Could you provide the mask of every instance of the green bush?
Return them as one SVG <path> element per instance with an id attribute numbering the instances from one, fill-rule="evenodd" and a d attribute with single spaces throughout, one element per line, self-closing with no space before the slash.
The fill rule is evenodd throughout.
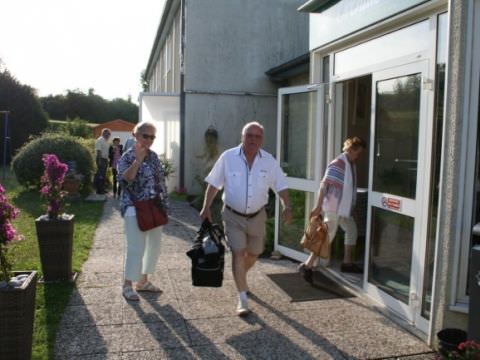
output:
<path id="1" fill-rule="evenodd" d="M 75 136 L 85 138 L 93 138 L 93 133 L 92 128 L 88 127 L 88 122 L 77 117 L 78 118 L 76 118 L 72 120 L 67 120 L 66 129 L 67 133 L 73 136 Z"/>
<path id="2" fill-rule="evenodd" d="M 83 138 L 93 138 L 93 132 L 87 121 L 76 117 L 74 120 L 68 119 L 65 121 L 54 120 L 50 120 L 46 131 L 53 133 L 61 133 Z"/>
<path id="3" fill-rule="evenodd" d="M 78 138 L 63 134 L 58 134 L 46 133 L 41 136 L 32 140 L 24 145 L 19 151 L 13 159 L 12 166 L 18 181 L 21 185 L 26 186 L 38 185 L 44 170 L 42 159 L 42 155 L 46 153 L 56 154 L 62 162 L 75 161 L 77 173 L 84 175 L 84 184 L 90 184 L 94 168 L 94 162 L 91 150 L 85 145 L 86 141 L 82 141 Z"/>

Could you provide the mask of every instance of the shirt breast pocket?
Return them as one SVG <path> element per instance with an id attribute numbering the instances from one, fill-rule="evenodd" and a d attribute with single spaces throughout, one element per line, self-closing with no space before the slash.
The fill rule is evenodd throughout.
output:
<path id="1" fill-rule="evenodd" d="M 228 183 L 233 187 L 237 188 L 241 186 L 242 184 L 242 173 L 237 171 L 232 171 L 228 173 Z"/>
<path id="2" fill-rule="evenodd" d="M 259 189 L 261 189 L 262 193 L 264 191 L 268 191 L 269 185 L 269 178 L 267 173 L 265 172 L 261 172 L 259 175 L 258 181 L 258 185 Z"/>

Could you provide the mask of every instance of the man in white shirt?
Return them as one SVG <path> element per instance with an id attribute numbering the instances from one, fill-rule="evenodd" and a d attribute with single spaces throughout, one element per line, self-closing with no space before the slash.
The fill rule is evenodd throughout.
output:
<path id="1" fill-rule="evenodd" d="M 104 128 L 100 137 L 98 137 L 95 143 L 96 158 L 97 172 L 94 179 L 94 185 L 96 189 L 97 194 L 106 194 L 106 174 L 109 161 L 109 147 L 110 145 L 108 141 L 111 135 L 110 129 Z"/>
<path id="2" fill-rule="evenodd" d="M 255 263 L 259 255 L 263 252 L 264 244 L 266 213 L 265 206 L 268 201 L 268 193 L 270 188 L 280 196 L 283 206 L 283 218 L 286 223 L 290 223 L 292 219 L 291 209 L 289 203 L 288 190 L 285 176 L 278 163 L 272 155 L 261 149 L 264 131 L 263 126 L 257 122 L 250 122 L 243 127 L 241 144 L 222 153 L 209 174 L 205 179 L 208 184 L 205 195 L 203 208 L 200 212 L 200 218 L 212 220 L 210 209 L 212 202 L 219 190 L 224 189 L 222 197 L 224 204 L 222 215 L 226 237 L 232 252 L 232 269 L 235 282 L 239 295 L 237 310 L 238 316 L 244 316 L 249 313 L 247 299 L 247 273 Z"/>

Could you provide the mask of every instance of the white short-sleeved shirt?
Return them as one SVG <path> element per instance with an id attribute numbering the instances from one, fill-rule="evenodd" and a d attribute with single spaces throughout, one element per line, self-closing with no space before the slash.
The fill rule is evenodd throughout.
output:
<path id="1" fill-rule="evenodd" d="M 241 145 L 222 153 L 205 180 L 208 183 L 219 190 L 224 188 L 224 192 L 222 198 L 225 204 L 237 211 L 246 214 L 255 213 L 268 203 L 268 193 L 269 187 L 277 193 L 288 188 L 286 178 L 281 168 L 275 158 L 270 153 L 260 149 L 256 156 L 251 169 L 249 169 L 247 161 Z"/>
<path id="2" fill-rule="evenodd" d="M 100 151 L 101 155 L 102 158 L 107 159 L 108 159 L 109 151 L 109 146 L 110 146 L 109 142 L 102 137 L 101 135 L 96 141 L 95 144 L 95 149 L 96 151 Z"/>

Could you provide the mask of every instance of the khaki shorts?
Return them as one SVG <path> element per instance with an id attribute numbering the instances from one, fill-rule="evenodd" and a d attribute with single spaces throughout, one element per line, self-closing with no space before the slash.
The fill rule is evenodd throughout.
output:
<path id="1" fill-rule="evenodd" d="M 236 214 L 224 207 L 222 211 L 222 216 L 225 233 L 228 245 L 232 251 L 238 251 L 247 250 L 248 253 L 255 255 L 259 255 L 264 251 L 265 225 L 267 217 L 265 209 L 263 209 L 255 216 L 251 218 L 247 218 Z"/>

